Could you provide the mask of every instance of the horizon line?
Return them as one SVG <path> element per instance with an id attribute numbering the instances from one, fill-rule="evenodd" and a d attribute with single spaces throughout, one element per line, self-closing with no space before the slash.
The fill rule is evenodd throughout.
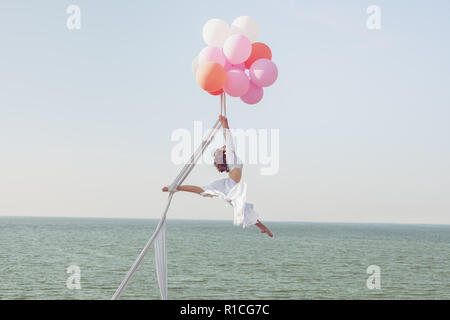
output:
<path id="1" fill-rule="evenodd" d="M 450 223 L 417 223 L 411 222 L 407 223 L 403 222 L 366 222 L 344 221 L 312 221 L 290 220 L 269 220 L 265 219 L 264 222 L 275 223 L 295 223 L 318 224 L 354 224 L 391 225 L 412 225 L 435 226 L 450 226 Z M 51 218 L 62 219 L 66 218 L 71 219 L 98 219 L 121 220 L 155 220 L 159 221 L 161 218 L 151 218 L 123 217 L 113 217 L 91 216 L 41 216 L 19 215 L 15 216 L 9 215 L 0 215 L 0 218 Z M 182 221 L 218 221 L 225 222 L 231 220 L 219 219 L 206 219 L 184 218 L 173 218 L 167 220 Z"/>

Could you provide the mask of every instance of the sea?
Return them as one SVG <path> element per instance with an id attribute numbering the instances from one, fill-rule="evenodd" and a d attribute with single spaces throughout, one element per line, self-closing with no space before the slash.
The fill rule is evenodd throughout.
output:
<path id="1" fill-rule="evenodd" d="M 450 225 L 360 224 L 344 223 L 265 222 L 274 234 L 273 239 L 259 232 L 256 227 L 244 228 L 234 226 L 231 221 L 169 220 L 167 221 L 168 277 L 168 298 L 193 300 L 212 299 L 250 299 L 255 300 L 278 299 L 450 299 Z M 85 299 L 106 300 L 110 299 L 156 227 L 158 220 L 131 219 L 13 217 L 0 217 L 0 299 Z M 151 249 L 120 299 L 160 299 L 154 264 L 154 253 Z"/>

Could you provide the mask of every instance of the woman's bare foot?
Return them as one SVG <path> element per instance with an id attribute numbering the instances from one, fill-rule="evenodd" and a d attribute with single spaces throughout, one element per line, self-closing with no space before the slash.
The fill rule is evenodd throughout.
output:
<path id="1" fill-rule="evenodd" d="M 267 233 L 269 237 L 273 237 L 273 235 L 269 229 L 263 224 L 258 220 L 258 221 L 255 225 L 259 228 L 261 233 Z"/>

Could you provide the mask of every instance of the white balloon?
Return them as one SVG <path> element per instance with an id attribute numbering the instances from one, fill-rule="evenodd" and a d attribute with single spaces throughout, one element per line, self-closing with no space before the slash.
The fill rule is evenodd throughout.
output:
<path id="1" fill-rule="evenodd" d="M 246 36 L 251 42 L 255 42 L 258 37 L 259 33 L 259 29 L 257 24 L 255 20 L 252 18 L 248 16 L 243 16 L 236 18 L 233 22 L 231 26 L 231 34 L 241 34 Z"/>
<path id="2" fill-rule="evenodd" d="M 192 71 L 194 74 L 195 75 L 199 66 L 199 59 L 197 55 L 192 62 Z"/>
<path id="3" fill-rule="evenodd" d="M 230 34 L 230 28 L 227 22 L 220 19 L 212 19 L 207 21 L 203 28 L 203 38 L 206 44 L 213 46 L 222 48 L 225 41 Z"/>

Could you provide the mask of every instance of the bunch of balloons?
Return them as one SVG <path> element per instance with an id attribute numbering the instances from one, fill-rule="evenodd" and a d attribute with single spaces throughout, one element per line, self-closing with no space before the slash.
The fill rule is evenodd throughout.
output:
<path id="1" fill-rule="evenodd" d="M 261 42 L 256 42 L 259 32 L 256 22 L 250 16 L 241 16 L 234 20 L 230 27 L 227 22 L 220 19 L 212 19 L 206 22 L 203 28 L 203 38 L 208 46 L 201 50 L 199 54 L 192 63 L 192 68 L 199 86 L 206 91 L 213 95 L 218 95 L 225 93 L 233 97 L 238 97 L 247 104 L 256 104 L 263 98 L 263 87 L 268 87 L 276 81 L 278 74 L 278 70 L 272 59 L 271 49 L 265 44 Z"/>

